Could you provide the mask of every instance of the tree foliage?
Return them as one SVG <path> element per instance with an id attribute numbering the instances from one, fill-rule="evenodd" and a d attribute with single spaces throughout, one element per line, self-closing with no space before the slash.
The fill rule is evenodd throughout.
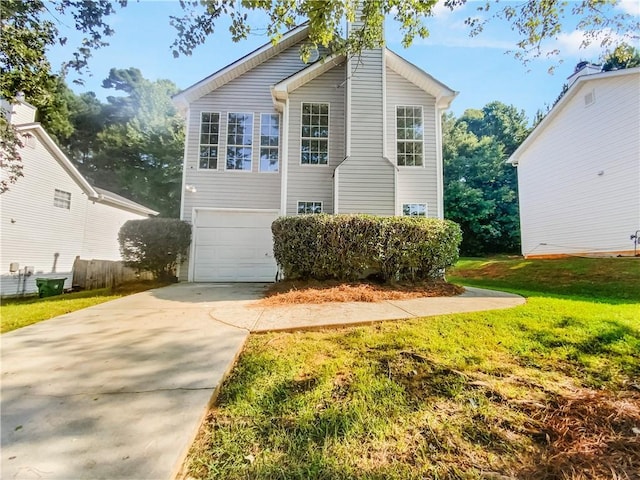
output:
<path id="1" fill-rule="evenodd" d="M 430 34 L 425 22 L 433 15 L 437 0 L 335 0 L 313 1 L 283 0 L 220 0 L 214 1 L 180 0 L 185 15 L 171 18 L 171 22 L 178 34 L 172 46 L 174 56 L 188 55 L 216 31 L 216 24 L 223 16 L 231 19 L 229 30 L 234 41 L 242 40 L 255 31 L 249 20 L 248 11 L 262 11 L 268 18 L 266 33 L 275 43 L 287 29 L 308 20 L 310 45 L 302 46 L 302 58 L 308 57 L 312 49 L 323 46 L 333 53 L 356 55 L 364 49 L 377 47 L 384 44 L 383 25 L 385 17 L 391 17 L 396 21 L 402 36 L 402 43 L 407 48 L 417 37 L 425 38 Z M 506 22 L 519 37 L 513 52 L 516 57 L 526 63 L 532 58 L 544 55 L 558 55 L 558 51 L 546 51 L 544 41 L 556 39 L 568 17 L 579 17 L 579 22 L 576 28 L 585 32 L 583 47 L 595 41 L 607 46 L 616 39 L 615 33 L 637 35 L 640 24 L 634 16 L 612 8 L 621 0 L 598 0 L 552 1 L 526 0 L 522 2 L 487 1 L 476 4 L 478 14 L 469 16 L 466 21 L 471 36 L 480 34 L 489 22 Z M 468 0 L 444 0 L 444 6 L 452 10 L 465 6 Z M 343 31 L 343 18 L 358 24 L 349 32 Z"/>
<path id="2" fill-rule="evenodd" d="M 114 13 L 116 5 L 126 6 L 126 0 L 113 1 L 109 0 L 60 0 L 54 3 L 41 0 L 1 0 L 0 6 L 0 97 L 11 102 L 19 91 L 23 92 L 30 103 L 37 107 L 44 122 L 54 126 L 50 132 L 57 137 L 59 132 L 69 132 L 70 124 L 65 122 L 64 104 L 55 104 L 59 98 L 60 78 L 54 74 L 46 56 L 47 49 L 57 43 L 64 45 L 67 39 L 59 33 L 57 25 L 59 15 L 70 14 L 76 30 L 85 34 L 82 44 L 72 55 L 68 62 L 63 66 L 63 71 L 71 68 L 81 73 L 87 66 L 92 50 L 107 45 L 104 39 L 114 33 L 105 18 Z M 7 176 L 7 180 L 3 180 L 1 194 L 23 174 L 19 149 L 21 141 L 15 130 L 7 122 L 4 112 L 0 112 L 0 132 L 3 140 L 0 146 L 0 167 Z"/>
<path id="3" fill-rule="evenodd" d="M 518 252 L 520 237 L 516 169 L 504 162 L 526 137 L 529 131 L 526 117 L 523 112 L 499 102 L 491 102 L 481 110 L 468 110 L 457 120 L 450 114 L 443 118 L 444 195 L 445 217 L 459 224 L 464 232 L 460 251 L 465 255 L 477 255 L 502 252 Z"/>
<path id="4" fill-rule="evenodd" d="M 617 46 L 612 53 L 606 56 L 602 69 L 604 71 L 608 71 L 624 69 L 640 66 L 640 50 L 637 48 L 625 43 L 624 43 Z"/>
<path id="5" fill-rule="evenodd" d="M 191 240 L 191 224 L 177 219 L 153 218 L 138 220 L 129 220 L 120 229 L 118 237 L 122 257 L 127 266 L 153 272 L 156 278 L 167 279 L 175 275 L 175 270 L 178 262 L 186 256 Z"/>
<path id="6" fill-rule="evenodd" d="M 111 88 L 126 95 L 108 96 L 106 104 L 101 103 L 92 92 L 73 97 L 68 103 L 70 120 L 73 126 L 73 133 L 61 142 L 62 147 L 84 175 L 96 185 L 115 192 L 159 211 L 162 216 L 177 217 L 179 213 L 182 159 L 184 142 L 184 122 L 171 101 L 171 96 L 178 92 L 178 88 L 168 80 L 148 81 L 137 68 L 121 69 L 113 68 L 103 83 L 104 88 Z"/>

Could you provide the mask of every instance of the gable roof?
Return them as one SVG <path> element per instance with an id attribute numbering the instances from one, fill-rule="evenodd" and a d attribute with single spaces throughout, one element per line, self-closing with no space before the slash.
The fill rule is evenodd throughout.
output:
<path id="1" fill-rule="evenodd" d="M 287 99 L 289 93 L 297 89 L 326 72 L 343 63 L 347 58 L 343 55 L 330 55 L 329 57 L 317 61 L 311 64 L 299 71 L 282 80 L 278 83 L 272 86 L 271 90 L 274 102 Z"/>
<path id="2" fill-rule="evenodd" d="M 38 122 L 18 125 L 14 126 L 18 132 L 22 134 L 35 134 L 58 162 L 60 165 L 84 192 L 90 200 L 100 203 L 110 204 L 117 207 L 127 209 L 145 215 L 157 215 L 157 212 L 111 192 L 92 186 L 84 177 L 62 151 L 42 126 Z"/>
<path id="3" fill-rule="evenodd" d="M 414 85 L 436 98 L 436 105 L 441 108 L 448 108 L 458 93 L 394 52 L 385 47 L 385 55 L 386 65 Z M 341 55 L 332 55 L 325 59 L 317 61 L 271 87 L 274 103 L 286 99 L 289 93 L 293 91 L 345 61 L 347 56 Z"/>
<path id="4" fill-rule="evenodd" d="M 305 23 L 296 27 L 284 34 L 282 38 L 275 45 L 270 42 L 265 44 L 241 58 L 214 73 L 173 96 L 174 103 L 181 109 L 186 109 L 190 103 L 212 91 L 222 86 L 271 58 L 288 48 L 305 39 L 308 35 L 308 25 Z"/>
<path id="5" fill-rule="evenodd" d="M 440 108 L 448 108 L 453 100 L 459 92 L 455 91 L 426 72 L 389 49 L 385 47 L 385 60 L 387 66 L 413 84 L 436 98 L 436 106 Z"/>
<path id="6" fill-rule="evenodd" d="M 506 163 L 517 166 L 521 155 L 548 127 L 554 119 L 571 100 L 585 83 L 597 80 L 612 78 L 629 75 L 640 75 L 640 67 L 633 68 L 589 74 L 578 77 L 561 98 L 521 144 L 508 159 Z"/>

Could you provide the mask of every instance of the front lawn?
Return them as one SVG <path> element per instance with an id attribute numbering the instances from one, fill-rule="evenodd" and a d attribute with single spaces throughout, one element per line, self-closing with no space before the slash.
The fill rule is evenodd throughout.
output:
<path id="1" fill-rule="evenodd" d="M 416 479 L 420 478 L 501 479 L 590 479 L 633 478 L 640 469 L 640 288 L 640 261 L 634 259 L 526 261 L 520 259 L 462 260 L 448 279 L 478 286 L 503 287 L 526 294 L 528 304 L 509 310 L 443 316 L 324 331 L 252 335 L 189 455 L 188 474 L 197 479 L 336 479 Z"/>
<path id="2" fill-rule="evenodd" d="M 0 333 L 4 333 L 61 315 L 136 293 L 153 288 L 164 286 L 167 283 L 160 283 L 153 281 L 145 281 L 126 284 L 113 289 L 107 288 L 77 292 L 42 298 L 34 297 L 11 299 L 3 299 L 0 309 L 1 323 Z"/>

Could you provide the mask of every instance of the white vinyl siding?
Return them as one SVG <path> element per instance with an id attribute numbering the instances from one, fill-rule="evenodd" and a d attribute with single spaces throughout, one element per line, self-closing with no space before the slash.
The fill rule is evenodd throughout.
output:
<path id="1" fill-rule="evenodd" d="M 299 201 L 297 208 L 297 213 L 301 215 L 310 214 L 318 214 L 322 213 L 322 202 L 316 201 Z"/>
<path id="2" fill-rule="evenodd" d="M 278 172 L 279 168 L 279 139 L 280 137 L 279 114 L 262 114 L 260 126 L 260 172 Z"/>
<path id="3" fill-rule="evenodd" d="M 324 213 L 334 213 L 333 196 L 333 176 L 334 170 L 345 158 L 345 89 L 344 82 L 346 73 L 344 63 L 333 68 L 299 88 L 289 94 L 289 120 L 288 143 L 289 160 L 287 170 L 287 197 L 286 214 L 295 215 L 297 211 L 297 201 L 307 199 L 322 201 Z M 311 166 L 300 164 L 302 103 L 329 103 L 329 121 L 330 129 L 328 162 L 326 166 L 322 165 Z M 339 89 L 335 86 L 343 84 Z"/>
<path id="4" fill-rule="evenodd" d="M 233 171 L 224 170 L 222 165 L 218 165 L 218 170 L 205 174 L 197 169 L 199 138 L 199 124 L 201 112 L 220 112 L 221 118 L 225 118 L 229 112 L 245 112 L 276 113 L 269 87 L 305 67 L 299 56 L 300 44 L 296 44 L 270 59 L 260 64 L 232 81 L 205 95 L 191 104 L 189 110 L 184 171 L 185 173 L 184 184 L 195 186 L 197 193 L 184 195 L 182 215 L 183 220 L 190 221 L 194 207 L 244 208 L 248 205 L 259 205 L 264 208 L 280 209 L 280 173 L 269 175 L 241 175 Z M 219 151 L 226 151 L 227 122 L 221 122 Z M 259 171 L 259 148 L 253 148 L 252 171 Z M 259 116 L 254 116 L 254 131 L 259 130 Z"/>
<path id="5" fill-rule="evenodd" d="M 200 135 L 200 157 L 199 168 L 204 169 L 217 169 L 218 152 L 220 119 L 219 113 L 209 112 L 201 112 Z"/>
<path id="6" fill-rule="evenodd" d="M 638 88 L 639 74 L 589 80 L 577 86 L 576 91 L 519 157 L 518 174 L 522 243 L 522 252 L 525 256 L 633 251 L 633 243 L 629 238 L 640 226 L 640 97 Z M 593 92 L 597 101 L 586 107 L 584 97 Z"/>
<path id="7" fill-rule="evenodd" d="M 54 191 L 54 206 L 65 209 L 70 210 L 71 206 L 71 194 L 72 193 L 56 189 Z"/>
<path id="8" fill-rule="evenodd" d="M 396 106 L 396 122 L 397 166 L 423 166 L 423 140 L 424 136 L 423 119 L 423 110 L 421 106 Z"/>
<path id="9" fill-rule="evenodd" d="M 339 213 L 366 213 L 380 215 L 392 215 L 396 214 L 395 195 L 395 167 L 384 156 L 383 142 L 385 121 L 383 93 L 384 58 L 382 49 L 366 50 L 359 59 L 353 58 L 350 62 L 351 69 L 347 83 L 349 91 L 348 110 L 350 125 L 350 141 L 348 157 L 336 171 L 336 185 Z"/>
<path id="10" fill-rule="evenodd" d="M 329 104 L 325 103 L 302 103 L 301 126 L 301 149 L 300 162 L 304 165 L 327 165 L 329 153 Z"/>
<path id="11" fill-rule="evenodd" d="M 10 262 L 18 262 L 21 269 L 27 266 L 34 266 L 34 274 L 27 279 L 26 292 L 36 292 L 35 278 L 66 278 L 65 288 L 70 288 L 72 280 L 72 267 L 76 256 L 86 259 L 120 260 L 118 232 L 125 220 L 147 217 L 92 201 L 41 141 L 40 137 L 32 132 L 33 148 L 25 148 L 20 151 L 24 176 L 6 192 L 2 194 L 0 205 L 0 232 L 0 294 L 15 294 L 18 290 L 18 278 L 8 272 Z M 72 200 L 67 208 L 55 206 L 52 197 L 52 188 L 66 194 Z"/>
<path id="12" fill-rule="evenodd" d="M 253 113 L 238 113 L 228 112 L 227 130 L 226 169 L 229 170 L 252 171 L 252 166 L 253 123 Z"/>
<path id="13" fill-rule="evenodd" d="M 407 203 L 403 205 L 402 211 L 404 216 L 414 216 L 427 217 L 427 205 L 423 203 Z"/>
<path id="14" fill-rule="evenodd" d="M 395 115 L 397 106 L 404 105 L 413 105 L 422 107 L 423 129 L 423 164 L 421 168 L 411 167 L 399 167 L 397 174 L 397 191 L 398 203 L 401 207 L 404 203 L 422 203 L 433 206 L 426 211 L 428 216 L 434 217 L 438 215 L 436 206 L 439 198 L 437 182 L 438 178 L 436 143 L 436 119 L 435 98 L 413 84 L 389 68 L 386 69 L 387 77 L 386 83 L 387 93 L 387 150 L 391 161 L 397 164 L 396 127 Z M 401 210 L 397 213 L 402 214 Z"/>

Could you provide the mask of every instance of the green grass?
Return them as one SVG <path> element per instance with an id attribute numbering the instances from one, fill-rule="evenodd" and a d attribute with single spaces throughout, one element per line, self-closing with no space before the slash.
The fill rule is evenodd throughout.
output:
<path id="1" fill-rule="evenodd" d="M 452 276 L 458 281 L 525 292 L 528 304 L 514 309 L 382 323 L 372 326 L 314 332 L 276 333 L 252 336 L 193 447 L 188 460 L 189 474 L 197 479 L 329 479 L 498 478 L 496 474 L 519 478 L 610 478 L 612 470 L 604 464 L 601 475 L 582 476 L 577 462 L 605 462 L 617 453 L 594 452 L 594 457 L 573 457 L 569 447 L 560 444 L 552 427 L 550 411 L 561 411 L 577 395 L 606 395 L 611 401 L 631 394 L 629 385 L 640 376 L 640 307 L 639 299 L 640 262 L 632 259 L 539 261 L 462 259 Z M 640 467 L 640 453 L 623 452 L 625 461 L 611 467 L 623 478 L 621 468 Z M 594 417 L 611 418 L 601 404 L 596 404 Z M 640 395 L 631 399 L 640 407 Z"/>
<path id="2" fill-rule="evenodd" d="M 64 314 L 116 299 L 124 296 L 165 285 L 161 283 L 144 281 L 123 285 L 114 289 L 107 288 L 77 292 L 50 297 L 42 298 L 33 297 L 3 300 L 0 308 L 1 326 L 0 333 L 4 333 Z"/>

